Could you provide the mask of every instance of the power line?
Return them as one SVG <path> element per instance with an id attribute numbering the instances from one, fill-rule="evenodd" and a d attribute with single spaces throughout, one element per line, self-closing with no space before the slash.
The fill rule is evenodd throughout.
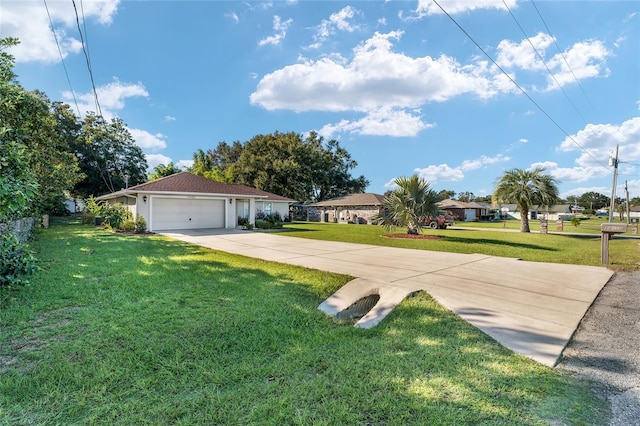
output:
<path id="1" fill-rule="evenodd" d="M 595 111 L 595 108 L 580 82 L 566 58 L 563 51 L 560 48 L 548 25 L 543 17 L 534 1 L 535 0 L 531 0 L 531 2 L 544 25 L 548 33 L 552 38 L 555 46 L 562 58 L 563 58 L 564 62 L 570 71 L 575 81 L 578 85 L 581 91 L 587 100 L 592 109 Z"/>
<path id="2" fill-rule="evenodd" d="M 73 5 L 75 13 L 77 26 L 79 33 L 86 62 L 90 78 L 95 101 L 97 112 L 101 118 L 102 114 L 101 108 L 99 102 L 93 74 L 88 52 L 88 47 L 86 46 L 82 30 L 80 25 L 80 21 L 76 5 L 75 0 L 71 0 Z"/>
<path id="3" fill-rule="evenodd" d="M 582 115 L 574 103 L 570 98 L 562 86 L 558 81 L 553 73 L 548 66 L 546 62 L 535 46 L 511 10 L 507 4 L 505 0 L 502 0 L 504 5 L 513 19 L 532 48 L 537 56 L 543 64 L 551 77 L 558 87 L 562 92 L 572 106 L 576 112 L 585 123 L 587 121 Z M 550 35 L 552 38 L 554 36 Z"/>
<path id="4" fill-rule="evenodd" d="M 452 22 L 465 34 L 486 57 L 509 79 L 544 115 L 564 134 L 577 146 L 600 165 L 608 171 L 610 171 L 608 167 L 603 164 L 600 160 L 595 157 L 581 145 L 555 120 L 509 75 L 479 44 L 444 8 L 439 4 L 437 0 L 432 0 Z"/>
<path id="5" fill-rule="evenodd" d="M 61 60 L 66 77 L 67 81 L 69 85 L 74 102 L 79 116 L 81 116 L 80 109 L 76 98 L 75 93 L 72 87 L 68 71 L 65 64 L 63 55 L 53 24 L 46 0 L 43 0 L 48 17 L 50 24 L 51 30 L 53 34 Z"/>

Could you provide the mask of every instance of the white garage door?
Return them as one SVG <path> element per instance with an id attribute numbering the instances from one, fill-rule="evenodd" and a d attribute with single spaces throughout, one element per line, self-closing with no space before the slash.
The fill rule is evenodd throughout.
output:
<path id="1" fill-rule="evenodd" d="M 225 200 L 182 199 L 174 198 L 163 198 L 153 197 L 151 205 L 152 231 L 163 230 L 195 229 L 210 228 L 223 228 L 225 225 L 224 214 L 225 216 Z"/>

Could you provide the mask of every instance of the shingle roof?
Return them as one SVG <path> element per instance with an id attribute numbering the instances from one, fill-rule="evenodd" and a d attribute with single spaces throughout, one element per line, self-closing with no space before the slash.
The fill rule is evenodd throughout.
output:
<path id="1" fill-rule="evenodd" d="M 325 207 L 354 206 L 370 206 L 368 205 L 378 206 L 382 205 L 385 197 L 382 195 L 371 193 L 355 193 L 327 200 L 312 204 L 310 206 Z"/>
<path id="2" fill-rule="evenodd" d="M 447 209 L 447 208 L 452 209 L 482 209 L 487 207 L 474 202 L 463 202 L 455 200 L 450 199 L 446 199 L 439 202 L 438 205 L 440 208 Z"/>
<path id="3" fill-rule="evenodd" d="M 242 196 L 252 196 L 274 201 L 295 201 L 291 199 L 244 185 L 222 183 L 186 172 L 180 172 L 160 179 L 130 187 L 128 193 L 143 192 L 160 192 L 183 193 L 218 194 Z"/>

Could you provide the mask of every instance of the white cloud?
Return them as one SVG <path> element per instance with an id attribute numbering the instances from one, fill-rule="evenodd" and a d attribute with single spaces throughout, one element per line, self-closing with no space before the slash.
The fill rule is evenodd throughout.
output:
<path id="1" fill-rule="evenodd" d="M 424 178 L 430 182 L 441 181 L 459 181 L 463 180 L 464 176 L 462 170 L 458 167 L 453 168 L 444 163 L 439 165 L 431 165 L 425 168 L 417 168 L 413 170 L 420 176 Z"/>
<path id="2" fill-rule="evenodd" d="M 522 138 L 517 141 L 521 143 L 521 144 L 525 144 L 528 143 L 528 139 L 524 138 Z"/>
<path id="3" fill-rule="evenodd" d="M 17 63 L 26 62 L 35 62 L 54 63 L 60 61 L 60 56 L 44 3 L 35 1 L 10 1 L 2 3 L 2 13 L 0 13 L 0 37 L 18 37 L 22 43 L 10 50 L 15 57 Z M 47 5 L 63 57 L 80 52 L 82 47 L 76 25 L 76 17 L 72 2 L 49 1 Z M 102 25 L 110 25 L 120 0 L 96 0 L 83 3 L 83 13 L 86 20 L 94 19 Z"/>
<path id="4" fill-rule="evenodd" d="M 536 51 L 544 58 L 545 50 L 554 43 L 554 38 L 544 33 L 540 33 L 535 36 L 529 38 L 529 40 L 524 40 L 519 43 L 516 43 L 509 40 L 502 40 L 497 47 L 497 54 L 496 61 L 502 68 L 518 68 L 526 70 L 541 70 L 545 69 L 544 64 L 537 55 Z M 535 49 L 532 47 L 532 43 Z"/>
<path id="5" fill-rule="evenodd" d="M 417 168 L 413 170 L 421 176 L 430 182 L 441 181 L 462 181 L 466 175 L 463 173 L 475 170 L 487 165 L 491 165 L 503 162 L 507 162 L 511 160 L 511 158 L 502 154 L 499 154 L 494 157 L 491 157 L 484 155 L 472 160 L 464 160 L 459 166 L 453 167 L 446 164 L 434 165 L 430 165 L 424 168 Z"/>
<path id="6" fill-rule="evenodd" d="M 161 164 L 165 165 L 166 166 L 167 165 L 172 161 L 171 158 L 161 154 L 145 154 L 148 166 L 148 170 L 150 170 Z"/>
<path id="7" fill-rule="evenodd" d="M 350 20 L 352 20 L 356 14 L 361 12 L 355 9 L 350 6 L 346 6 L 338 12 L 330 15 L 329 19 L 323 19 L 316 29 L 316 32 L 313 36 L 315 43 L 309 47 L 318 48 L 326 39 L 340 31 L 352 32 L 360 28 L 356 25 L 351 24 Z"/>
<path id="8" fill-rule="evenodd" d="M 328 125 L 325 130 L 330 133 L 344 127 L 348 131 L 376 128 L 368 120 L 374 117 L 388 118 L 389 113 L 379 115 L 379 111 L 395 111 L 396 117 L 413 123 L 412 128 L 424 128 L 425 124 L 416 120 L 416 114 L 406 112 L 407 109 L 415 109 L 428 102 L 443 102 L 453 97 L 469 93 L 484 99 L 505 91 L 514 91 L 513 86 L 505 82 L 506 78 L 492 70 L 485 61 L 463 66 L 452 58 L 445 55 L 435 58 L 428 56 L 415 58 L 393 51 L 393 41 L 401 39 L 402 31 L 393 31 L 386 34 L 376 33 L 353 50 L 353 57 L 349 60 L 339 55 L 327 56 L 317 60 L 304 60 L 300 63 L 287 66 L 264 76 L 259 82 L 255 92 L 250 95 L 251 103 L 269 110 L 286 109 L 297 111 L 352 111 L 366 113 L 362 120 Z M 381 123 L 378 127 L 382 132 L 376 133 L 366 130 L 367 134 L 398 134 L 398 126 L 390 132 L 390 123 Z M 416 131 L 403 132 L 412 136 Z"/>
<path id="9" fill-rule="evenodd" d="M 544 33 L 538 33 L 537 35 L 518 43 L 507 40 L 502 41 L 498 44 L 496 61 L 504 70 L 511 70 L 515 69 L 544 72 L 547 83 L 546 90 L 553 90 L 558 89 L 558 85 L 563 86 L 579 80 L 601 76 L 608 76 L 610 71 L 606 67 L 606 59 L 612 54 L 600 40 L 589 40 L 576 43 L 561 54 L 558 53 L 546 60 L 546 50 L 554 44 L 554 37 Z M 548 75 L 547 68 L 552 72 L 554 76 Z"/>
<path id="10" fill-rule="evenodd" d="M 176 118 L 172 116 L 168 115 L 166 115 L 164 120 L 167 122 L 172 122 L 176 121 Z"/>
<path id="11" fill-rule="evenodd" d="M 293 20 L 289 19 L 283 22 L 282 22 L 280 17 L 276 15 L 273 20 L 273 29 L 275 30 L 275 34 L 267 37 L 259 41 L 257 45 L 262 46 L 269 44 L 273 45 L 277 45 L 286 37 L 286 33 Z"/>
<path id="12" fill-rule="evenodd" d="M 624 121 L 621 125 L 609 124 L 589 124 L 572 136 L 573 140 L 567 137 L 560 145 L 558 149 L 565 152 L 580 151 L 581 153 L 576 162 L 580 166 L 596 166 L 601 163 L 606 165 L 610 156 L 614 155 L 615 146 L 619 144 L 619 161 L 636 163 L 640 162 L 640 120 L 640 116 Z M 583 149 L 589 152 L 584 152 Z"/>
<path id="13" fill-rule="evenodd" d="M 136 97 L 148 97 L 149 93 L 141 83 L 133 84 L 123 83 L 116 79 L 114 81 L 103 86 L 96 87 L 96 91 L 103 116 L 107 119 L 113 118 L 115 111 L 120 110 L 124 108 L 126 99 Z M 93 91 L 81 94 L 75 93 L 75 98 L 78 102 L 80 113 L 83 115 L 90 111 L 96 112 L 97 108 L 95 103 Z M 61 94 L 65 101 L 73 105 L 74 99 L 73 95 L 70 91 L 66 91 Z"/>
<path id="14" fill-rule="evenodd" d="M 290 65 L 266 75 L 259 81 L 256 91 L 250 95 L 251 103 L 269 110 L 286 109 L 297 111 L 368 111 L 382 107 L 415 108 L 427 102 L 441 102 L 465 93 L 471 93 L 483 98 L 491 97 L 501 91 L 502 77 L 498 77 L 483 63 L 462 66 L 449 56 L 442 55 L 436 59 L 429 56 L 415 58 L 393 51 L 392 41 L 401 39 L 402 32 L 395 31 L 385 34 L 377 33 L 357 47 L 350 62 L 324 57 L 316 61 L 311 61 Z"/>
<path id="15" fill-rule="evenodd" d="M 478 169 L 486 165 L 496 164 L 502 162 L 506 162 L 511 160 L 511 158 L 502 154 L 498 154 L 498 155 L 494 157 L 490 157 L 483 155 L 477 159 L 471 160 L 464 160 L 459 167 L 461 171 L 469 171 Z"/>
<path id="16" fill-rule="evenodd" d="M 193 160 L 180 160 L 176 162 L 175 166 L 181 169 L 185 169 L 189 168 L 193 166 L 194 162 Z"/>
<path id="17" fill-rule="evenodd" d="M 554 177 L 557 181 L 562 183 L 573 182 L 584 182 L 594 178 L 604 177 L 611 173 L 605 168 L 597 166 L 581 166 L 566 168 L 568 167 L 561 167 L 555 162 L 547 161 L 545 162 L 539 162 L 531 164 L 530 168 L 533 169 L 539 167 L 544 168 L 546 173 L 547 173 Z"/>
<path id="18" fill-rule="evenodd" d="M 613 54 L 607 49 L 601 41 L 597 40 L 588 40 L 583 42 L 579 42 L 575 44 L 569 49 L 564 52 L 564 57 L 558 53 L 546 63 L 554 73 L 555 80 L 562 86 L 566 84 L 573 83 L 576 79 L 581 80 L 583 79 L 609 75 L 610 71 L 606 66 L 606 59 Z M 555 82 L 550 76 L 546 78 L 548 83 L 547 90 L 558 89 Z M 570 68 L 566 65 L 570 64 Z"/>
<path id="19" fill-rule="evenodd" d="M 166 136 L 160 133 L 152 134 L 145 130 L 130 128 L 128 129 L 137 145 L 144 149 L 153 149 L 153 150 L 166 148 Z"/>
<path id="20" fill-rule="evenodd" d="M 239 23 L 239 19 L 240 20 L 238 16 L 235 12 L 231 12 L 224 15 L 229 18 L 236 23 Z"/>
<path id="21" fill-rule="evenodd" d="M 396 137 L 411 136 L 415 136 L 422 130 L 433 126 L 432 124 L 424 123 L 419 115 L 420 111 L 415 111 L 407 112 L 405 110 L 382 108 L 377 110 L 371 111 L 362 119 L 353 121 L 343 120 L 336 124 L 328 124 L 318 131 L 319 134 L 327 138 L 331 138 L 336 133 L 346 132 L 365 135 L 379 135 Z"/>
<path id="22" fill-rule="evenodd" d="M 471 1 L 467 0 L 440 0 L 438 2 L 447 13 L 452 14 L 464 13 L 478 9 L 491 9 L 506 10 L 505 2 L 511 10 L 516 6 L 517 0 L 507 0 L 503 2 L 503 0 L 475 0 Z M 419 0 L 416 12 L 419 17 L 436 14 L 443 14 L 442 10 L 431 0 Z"/>

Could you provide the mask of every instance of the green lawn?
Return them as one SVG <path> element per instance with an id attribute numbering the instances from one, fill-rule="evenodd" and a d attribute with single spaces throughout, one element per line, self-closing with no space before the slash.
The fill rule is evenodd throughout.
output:
<path id="1" fill-rule="evenodd" d="M 386 238 L 387 231 L 380 227 L 371 225 L 355 225 L 300 222 L 286 225 L 287 236 L 378 245 L 460 253 L 476 253 L 506 257 L 518 258 L 531 261 L 601 266 L 601 245 L 599 234 L 582 236 L 508 232 L 498 232 L 491 230 L 482 231 L 467 229 L 423 230 L 423 234 L 436 235 L 442 238 L 437 240 L 414 240 Z M 639 268 L 640 256 L 640 239 L 614 239 L 610 241 L 609 266 L 616 270 L 633 270 Z M 395 233 L 406 233 L 406 229 L 396 228 Z"/>
<path id="2" fill-rule="evenodd" d="M 600 228 L 601 224 L 608 222 L 608 217 L 602 217 L 592 216 L 589 218 L 583 218 L 578 226 L 574 226 L 570 221 L 563 221 L 562 229 L 558 229 L 556 221 L 548 221 L 548 232 L 580 233 L 593 234 L 599 237 L 601 231 Z M 520 230 L 520 220 L 512 220 L 501 221 L 503 220 L 488 222 L 455 222 L 455 227 L 476 228 Z M 540 231 L 540 220 L 530 220 L 529 222 L 531 231 Z M 613 223 L 626 223 L 626 220 L 621 222 L 616 214 Z M 631 225 L 629 225 L 628 230 L 625 235 L 632 235 Z"/>
<path id="3" fill-rule="evenodd" d="M 42 233 L 34 246 L 41 266 L 28 287 L 11 293 L 0 309 L 0 425 L 91 424 L 118 425 L 144 424 L 299 425 L 484 425 L 605 424 L 609 408 L 594 396 L 588 383 L 513 354 L 421 293 L 403 302 L 378 326 L 370 330 L 355 329 L 351 323 L 335 320 L 316 310 L 319 303 L 351 278 L 226 254 L 155 236 L 124 236 L 72 223 L 61 223 Z"/>

